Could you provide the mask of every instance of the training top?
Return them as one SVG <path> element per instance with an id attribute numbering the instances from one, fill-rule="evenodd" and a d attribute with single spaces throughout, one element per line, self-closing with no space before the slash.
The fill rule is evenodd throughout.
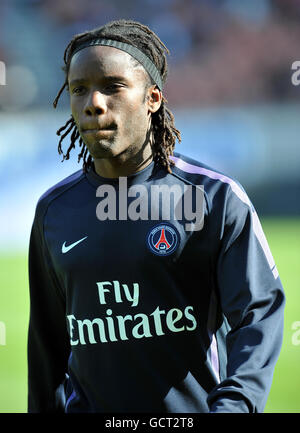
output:
<path id="1" fill-rule="evenodd" d="M 262 412 L 266 403 L 282 341 L 285 297 L 279 275 L 256 212 L 247 194 L 238 181 L 191 158 L 175 153 L 173 159 L 175 165 L 170 173 L 153 162 L 141 171 L 128 177 L 109 179 L 99 176 L 92 167 L 86 172 L 79 170 L 50 189 L 39 199 L 31 232 L 29 252 L 30 316 L 28 338 L 28 412 L 121 412 L 142 413 Z"/>

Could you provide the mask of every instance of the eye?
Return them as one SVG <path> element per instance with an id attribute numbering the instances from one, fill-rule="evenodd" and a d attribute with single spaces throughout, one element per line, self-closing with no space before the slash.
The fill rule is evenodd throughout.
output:
<path id="1" fill-rule="evenodd" d="M 112 83 L 108 85 L 105 88 L 106 91 L 111 92 L 116 92 L 122 88 L 123 87 L 125 87 L 122 84 L 118 83 Z"/>
<path id="2" fill-rule="evenodd" d="M 83 93 L 84 89 L 84 86 L 78 86 L 73 88 L 71 93 L 77 95 Z"/>

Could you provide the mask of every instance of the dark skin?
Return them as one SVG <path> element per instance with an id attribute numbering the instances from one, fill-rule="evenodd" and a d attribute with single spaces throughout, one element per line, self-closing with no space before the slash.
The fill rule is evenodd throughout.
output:
<path id="1" fill-rule="evenodd" d="M 153 156 L 152 152 L 151 115 L 159 109 L 162 101 L 162 94 L 156 85 L 150 85 L 148 76 L 142 65 L 137 64 L 128 53 L 112 47 L 100 46 L 83 48 L 72 57 L 68 77 L 68 84 L 70 95 L 70 102 L 72 114 L 80 134 L 94 160 L 96 173 L 107 178 L 114 178 L 131 175 L 141 170 L 151 163 Z"/>

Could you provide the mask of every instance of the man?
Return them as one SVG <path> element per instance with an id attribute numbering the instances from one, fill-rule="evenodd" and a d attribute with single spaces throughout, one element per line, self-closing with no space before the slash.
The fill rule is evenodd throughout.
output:
<path id="1" fill-rule="evenodd" d="M 31 304 L 28 343 L 28 363 L 29 385 L 28 410 L 32 412 L 262 412 L 265 405 L 282 341 L 284 294 L 275 264 L 256 213 L 243 188 L 231 178 L 196 161 L 173 152 L 176 139 L 181 138 L 161 91 L 167 76 L 166 47 L 150 29 L 138 22 L 119 20 L 98 29 L 75 36 L 67 47 L 64 55 L 66 80 L 54 102 L 55 107 L 65 86 L 69 91 L 72 117 L 57 133 L 61 136 L 58 149 L 63 154 L 62 141 L 69 133 L 72 141 L 63 159 L 68 159 L 77 141 L 80 148 L 79 161 L 83 159 L 83 168 L 50 189 L 39 200 L 31 234 L 29 263 Z M 158 190 L 171 193 L 155 200 Z"/>

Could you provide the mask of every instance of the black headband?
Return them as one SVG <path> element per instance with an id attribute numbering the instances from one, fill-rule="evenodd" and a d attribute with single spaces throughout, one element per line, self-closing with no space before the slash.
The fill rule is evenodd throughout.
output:
<path id="1" fill-rule="evenodd" d="M 95 39 L 83 42 L 77 46 L 72 54 L 73 55 L 80 50 L 87 47 L 92 46 L 100 45 L 113 47 L 126 52 L 134 58 L 141 64 L 142 64 L 145 69 L 161 91 L 163 87 L 162 79 L 160 74 L 158 70 L 152 61 L 142 51 L 135 47 L 129 44 L 114 40 L 109 39 L 105 39 Z"/>

